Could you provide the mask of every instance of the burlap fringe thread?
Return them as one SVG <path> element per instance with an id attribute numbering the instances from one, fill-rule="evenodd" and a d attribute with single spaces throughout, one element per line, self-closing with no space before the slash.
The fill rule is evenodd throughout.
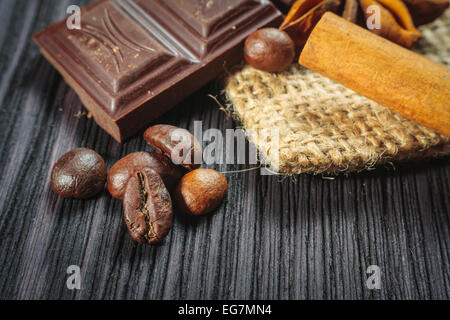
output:
<path id="1" fill-rule="evenodd" d="M 376 103 L 314 72 L 295 64 L 285 72 L 277 74 L 262 72 L 246 66 L 230 75 L 227 80 L 225 91 L 232 112 L 243 125 L 249 139 L 279 172 L 290 174 L 309 173 L 331 173 L 359 171 L 387 162 L 443 156 L 450 154 L 450 139 L 403 117 Z M 450 66 L 450 9 L 446 14 L 440 19 L 422 29 L 423 36 L 416 51 L 434 61 Z M 271 137 L 261 137 L 261 132 L 276 128 L 279 135 L 277 141 L 271 141 Z"/>

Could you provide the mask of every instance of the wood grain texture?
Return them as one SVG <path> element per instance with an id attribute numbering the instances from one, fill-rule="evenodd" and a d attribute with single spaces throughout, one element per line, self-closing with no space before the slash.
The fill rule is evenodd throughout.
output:
<path id="1" fill-rule="evenodd" d="M 86 1 L 30 1 L 2 0 L 0 4 L 0 287 L 0 299 L 397 299 L 450 299 L 450 165 L 448 159 L 404 164 L 329 180 L 319 176 L 301 175 L 292 180 L 260 175 L 259 171 L 227 174 L 230 190 L 225 204 L 212 215 L 195 220 L 176 213 L 174 228 L 161 246 L 140 245 L 131 241 L 122 218 L 122 204 L 108 195 L 107 191 L 91 201 L 63 200 L 50 190 L 49 178 L 51 166 L 65 152 L 74 147 L 90 147 L 104 156 L 109 167 L 124 155 L 139 150 L 149 150 L 139 135 L 120 146 L 90 119 L 74 115 L 83 108 L 77 96 L 42 56 L 30 38 L 31 34 L 64 17 L 67 5 Z M 193 130 L 193 120 L 202 120 L 204 128 L 231 129 L 237 125 L 226 118 L 208 94 L 219 94 L 221 87 L 217 81 L 202 89 L 158 121 Z M 374 264 L 381 267 L 381 290 L 370 290 L 366 288 L 367 267 Z M 67 290 L 68 265 L 79 265 L 82 271 L 81 290 Z M 248 166 L 211 166 L 222 171 L 243 169 Z"/>

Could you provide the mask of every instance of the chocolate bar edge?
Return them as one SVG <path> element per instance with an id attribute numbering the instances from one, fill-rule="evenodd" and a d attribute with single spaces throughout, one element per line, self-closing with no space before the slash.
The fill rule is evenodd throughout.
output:
<path id="1" fill-rule="evenodd" d="M 94 97 L 85 90 L 83 86 L 71 74 L 64 65 L 58 62 L 58 58 L 45 49 L 46 45 L 40 42 L 40 37 L 48 29 L 64 21 L 62 20 L 37 33 L 32 36 L 33 40 L 39 45 L 41 52 L 44 56 L 63 77 L 70 87 L 75 91 L 86 108 L 90 111 L 98 125 L 101 127 L 117 141 L 121 143 L 135 134 L 156 119 L 174 107 L 183 100 L 215 78 L 221 73 L 227 69 L 232 67 L 242 61 L 242 51 L 243 41 L 229 48 L 222 54 L 209 61 L 207 67 L 200 68 L 191 73 L 186 77 L 178 81 L 144 103 L 117 118 L 111 117 Z M 282 14 L 274 7 L 273 13 L 263 19 L 250 30 L 246 30 L 248 34 L 257 29 L 270 26 L 278 27 L 282 20 Z M 95 4 L 95 2 L 84 7 L 87 9 Z M 210 72 L 215 68 L 216 72 Z M 142 121 L 143 118 L 147 120 Z"/>

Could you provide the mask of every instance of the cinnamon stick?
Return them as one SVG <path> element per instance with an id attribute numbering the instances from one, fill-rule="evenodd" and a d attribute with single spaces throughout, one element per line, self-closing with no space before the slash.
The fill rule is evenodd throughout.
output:
<path id="1" fill-rule="evenodd" d="M 303 50 L 299 59 L 300 64 L 338 82 L 351 89 L 412 120 L 437 132 L 450 137 L 450 69 L 442 65 L 433 62 L 420 55 L 406 49 L 368 31 L 328 11 L 321 19 L 312 32 Z"/>

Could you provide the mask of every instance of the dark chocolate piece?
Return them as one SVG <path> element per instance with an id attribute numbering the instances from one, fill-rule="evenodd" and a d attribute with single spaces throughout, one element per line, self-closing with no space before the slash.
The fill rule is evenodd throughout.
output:
<path id="1" fill-rule="evenodd" d="M 281 13 L 268 1 L 260 0 L 100 0 L 84 7 L 81 17 L 82 30 L 68 30 L 65 20 L 57 23 L 33 36 L 45 57 L 58 69 L 72 88 L 76 91 L 99 125 L 120 142 L 134 134 L 221 73 L 242 60 L 242 42 L 249 34 L 262 27 L 271 25 L 278 26 L 281 21 Z"/>

